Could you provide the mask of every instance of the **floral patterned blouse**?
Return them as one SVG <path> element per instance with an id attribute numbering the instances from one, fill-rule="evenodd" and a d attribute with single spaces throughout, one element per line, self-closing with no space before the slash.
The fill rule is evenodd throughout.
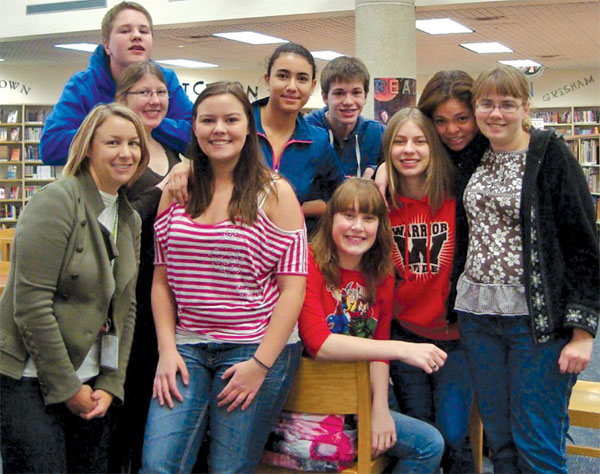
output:
<path id="1" fill-rule="evenodd" d="M 470 179 L 464 193 L 464 203 L 469 224 L 469 244 L 465 269 L 458 281 L 457 288 L 456 309 L 477 314 L 490 314 L 507 316 L 528 314 L 525 292 L 520 217 L 522 179 L 525 171 L 526 150 L 513 152 L 497 151 L 488 148 L 484 155 L 480 164 Z"/>

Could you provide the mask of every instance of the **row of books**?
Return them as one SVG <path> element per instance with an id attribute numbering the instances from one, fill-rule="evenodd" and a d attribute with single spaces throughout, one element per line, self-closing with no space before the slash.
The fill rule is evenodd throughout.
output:
<path id="1" fill-rule="evenodd" d="M 0 108 L 0 123 L 19 123 L 19 109 L 8 109 Z"/>
<path id="2" fill-rule="evenodd" d="M 574 130 L 574 134 L 577 135 L 600 134 L 600 127 L 596 126 L 592 126 L 594 127 L 575 127 Z"/>
<path id="3" fill-rule="evenodd" d="M 11 186 L 4 188 L 0 188 L 0 198 L 5 199 L 19 199 L 20 191 L 20 186 Z"/>
<path id="4" fill-rule="evenodd" d="M 17 162 L 21 160 L 21 146 L 14 146 L 0 145 L 0 162 L 5 161 L 17 161 Z M 40 161 L 38 145 L 27 145 L 25 148 L 25 161 Z"/>
<path id="5" fill-rule="evenodd" d="M 18 142 L 20 139 L 20 128 L 18 127 L 6 128 L 8 127 L 0 127 L 0 142 L 7 142 L 5 141 Z"/>
<path id="6" fill-rule="evenodd" d="M 25 123 L 39 123 L 44 124 L 50 112 L 49 108 L 41 108 L 35 109 L 25 108 Z M 20 123 L 19 116 L 19 108 L 0 108 L 0 123 Z"/>
<path id="7" fill-rule="evenodd" d="M 9 148 L 7 145 L 0 145 L 0 161 L 20 161 L 21 151 L 20 146 L 14 146 Z"/>
<path id="8" fill-rule="evenodd" d="M 25 177 L 33 179 L 54 179 L 56 176 L 55 167 L 47 165 L 26 165 L 24 168 Z"/>
<path id="9" fill-rule="evenodd" d="M 561 112 L 559 111 L 536 111 L 534 117 L 543 119 L 544 123 L 548 124 L 551 123 L 559 123 L 570 124 L 570 111 Z"/>
<path id="10" fill-rule="evenodd" d="M 600 168 L 596 167 L 588 167 L 583 169 L 584 174 L 588 183 L 589 189 L 591 193 L 600 193 Z"/>
<path id="11" fill-rule="evenodd" d="M 16 165 L 10 165 L 6 167 L 6 179 L 18 179 L 19 177 L 19 167 Z"/>
<path id="12" fill-rule="evenodd" d="M 25 114 L 26 122 L 35 123 L 45 123 L 47 117 L 49 113 L 49 110 L 41 108 L 43 109 L 26 109 Z"/>
<path id="13" fill-rule="evenodd" d="M 596 123 L 600 122 L 600 110 L 574 110 L 571 121 L 571 111 L 562 111 L 558 110 L 548 111 L 537 111 L 534 113 L 534 117 L 543 119 L 544 123 L 549 124 L 549 123 L 556 124 L 584 123 Z"/>
<path id="14" fill-rule="evenodd" d="M 27 145 L 25 149 L 26 152 L 25 156 L 25 160 L 28 161 L 40 161 L 39 150 L 37 145 Z"/>
<path id="15" fill-rule="evenodd" d="M 12 204 L 5 204 L 1 206 L 0 207 L 0 219 L 17 219 L 20 206 L 16 206 Z"/>
<path id="16" fill-rule="evenodd" d="M 600 111 L 596 110 L 575 110 L 573 113 L 573 122 L 578 123 L 596 123 L 600 122 Z"/>
<path id="17" fill-rule="evenodd" d="M 589 165 L 591 164 L 596 165 L 600 164 L 598 152 L 599 152 L 599 144 L 598 140 L 591 140 L 583 139 L 579 141 L 578 159 L 581 164 Z"/>
<path id="18" fill-rule="evenodd" d="M 19 198 L 21 186 L 11 186 L 9 187 L 0 187 L 0 199 L 13 199 L 18 200 Z M 25 198 L 28 199 L 32 197 L 38 190 L 42 188 L 41 184 L 32 186 L 25 186 Z"/>
<path id="19" fill-rule="evenodd" d="M 42 127 L 25 127 L 25 140 L 28 141 L 38 141 L 41 139 L 42 131 Z"/>
<path id="20" fill-rule="evenodd" d="M 600 201 L 600 196 L 596 195 L 592 195 L 592 198 L 596 209 L 597 217 L 597 222 L 600 223 L 600 204 L 599 199 Z"/>
<path id="21" fill-rule="evenodd" d="M 26 186 L 25 189 L 25 198 L 28 199 L 32 197 L 42 186 Z"/>

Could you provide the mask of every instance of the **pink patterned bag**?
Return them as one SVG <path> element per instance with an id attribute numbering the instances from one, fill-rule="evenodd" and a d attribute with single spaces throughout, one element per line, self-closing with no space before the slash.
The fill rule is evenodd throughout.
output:
<path id="1" fill-rule="evenodd" d="M 355 417 L 339 415 L 318 415 L 286 412 L 282 412 L 276 422 L 267 444 L 267 454 L 262 458 L 265 462 L 283 467 L 306 470 L 313 470 L 320 467 L 320 470 L 331 471 L 342 470 L 355 459 L 357 452 L 357 435 Z"/>

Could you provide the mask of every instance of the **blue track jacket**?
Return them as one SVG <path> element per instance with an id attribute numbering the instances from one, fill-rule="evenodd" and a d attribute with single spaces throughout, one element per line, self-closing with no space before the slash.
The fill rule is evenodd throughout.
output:
<path id="1" fill-rule="evenodd" d="M 335 189 L 343 180 L 344 176 L 341 165 L 333 149 L 329 143 L 326 132 L 320 128 L 309 125 L 299 113 L 297 118 L 295 130 L 286 144 L 281 156 L 274 157 L 273 149 L 267 138 L 261 122 L 260 108 L 268 103 L 268 98 L 264 98 L 253 103 L 254 114 L 260 145 L 268 166 L 286 178 L 292 185 L 301 204 L 306 201 L 321 199 L 327 202 Z"/>

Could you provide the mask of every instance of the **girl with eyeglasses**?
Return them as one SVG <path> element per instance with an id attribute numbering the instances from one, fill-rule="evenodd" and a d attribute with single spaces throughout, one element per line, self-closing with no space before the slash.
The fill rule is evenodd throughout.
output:
<path id="1" fill-rule="evenodd" d="M 139 116 L 146 132 L 149 154 L 149 164 L 138 180 L 127 189 L 127 197 L 142 219 L 140 267 L 136 289 L 137 315 L 132 347 L 125 385 L 125 405 L 116 408 L 115 422 L 111 435 L 110 462 L 109 470 L 117 473 L 127 469 L 137 473 L 141 465 L 141 454 L 147 414 L 152 392 L 155 367 L 158 360 L 156 337 L 150 301 L 154 254 L 154 238 L 153 225 L 162 191 L 166 181 L 166 177 L 173 166 L 181 161 L 178 152 L 156 140 L 152 134 L 161 124 L 167 113 L 169 102 L 168 86 L 161 68 L 151 61 L 139 61 L 124 68 L 117 81 L 116 100 L 129 108 Z"/>
<path id="2" fill-rule="evenodd" d="M 566 472 L 565 440 L 568 427 L 568 407 L 571 390 L 577 376 L 589 363 L 600 308 L 599 253 L 593 203 L 582 171 L 566 143 L 551 130 L 534 130 L 529 125 L 529 83 L 521 71 L 501 64 L 482 72 L 473 84 L 473 101 L 478 128 L 491 144 L 482 158 L 469 169 L 460 170 L 467 182 L 462 203 L 457 210 L 457 238 L 453 278 L 458 278 L 449 299 L 457 312 L 461 336 L 467 351 L 467 358 L 496 473 L 533 472 Z"/>

